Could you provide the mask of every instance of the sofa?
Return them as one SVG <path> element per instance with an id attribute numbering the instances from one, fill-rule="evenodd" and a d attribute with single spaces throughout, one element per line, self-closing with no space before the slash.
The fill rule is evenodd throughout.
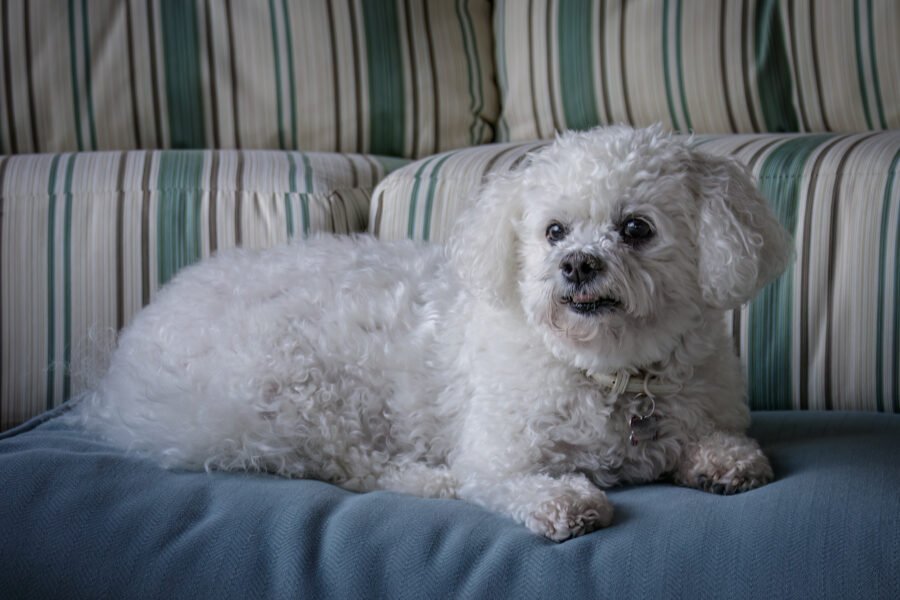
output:
<path id="1" fill-rule="evenodd" d="M 867 598 L 900 598 L 900 180 L 900 5 L 892 1 L 752 0 L 719 3 L 679 0 L 153 0 L 7 1 L 0 3 L 0 596 L 6 598 Z M 179 269 L 228 247 L 266 247 L 323 232 L 445 242 L 455 218 L 489 174 L 518 168 L 560 131 L 622 122 L 642 126 L 658 122 L 709 153 L 732 156 L 745 163 L 795 242 L 795 257 L 785 274 L 723 322 L 745 367 L 753 435 L 774 464 L 775 482 L 742 495 L 720 496 L 661 482 L 609 490 L 616 512 L 611 527 L 559 544 L 538 537 L 510 520 L 459 500 L 423 499 L 385 492 L 355 494 L 325 483 L 260 474 L 168 471 L 57 419 L 100 370 L 117 334 Z"/>

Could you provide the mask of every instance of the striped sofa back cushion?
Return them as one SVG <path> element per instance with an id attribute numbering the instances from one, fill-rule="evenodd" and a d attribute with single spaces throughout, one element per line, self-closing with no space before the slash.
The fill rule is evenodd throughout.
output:
<path id="1" fill-rule="evenodd" d="M 0 157 L 0 423 L 3 430 L 62 402 L 80 389 L 80 373 L 98 338 L 111 340 L 178 270 L 219 250 L 236 246 L 261 248 L 317 232 L 357 233 L 366 230 L 371 192 L 388 171 L 408 161 L 362 155 L 271 151 L 185 151 L 169 150 L 25 155 Z"/>
<path id="2" fill-rule="evenodd" d="M 813 0 L 749 0 L 693 3 L 685 0 L 496 0 L 495 25 L 498 72 L 503 108 L 498 130 L 498 139 L 515 141 L 550 137 L 554 131 L 621 122 L 644 126 L 660 121 L 675 130 L 703 133 L 750 132 L 845 131 L 900 128 L 900 4 L 891 0 L 820 2 Z"/>
<path id="3" fill-rule="evenodd" d="M 253 148 L 356 152 L 411 157 L 492 140 L 498 105 L 493 66 L 490 5 L 488 0 L 151 0 L 84 0 L 77 2 L 11 0 L 0 3 L 0 154 L 148 148 Z"/>
<path id="4" fill-rule="evenodd" d="M 867 410 L 900 413 L 900 149 L 900 131 L 850 134 L 755 134 L 696 137 L 693 143 L 709 153 L 734 156 L 749 166 L 781 222 L 794 234 L 796 258 L 784 275 L 762 291 L 752 302 L 731 314 L 728 325 L 747 372 L 749 403 L 753 409 L 828 409 Z M 517 168 L 528 160 L 528 153 L 550 142 L 524 142 L 492 145 L 440 154 L 402 167 L 378 185 L 373 196 L 370 229 L 384 239 L 409 238 L 446 242 L 455 220 L 486 177 L 493 173 Z"/>

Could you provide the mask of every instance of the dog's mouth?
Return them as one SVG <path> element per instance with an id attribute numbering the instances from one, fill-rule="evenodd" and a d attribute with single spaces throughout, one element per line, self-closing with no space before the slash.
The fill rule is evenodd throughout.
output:
<path id="1" fill-rule="evenodd" d="M 561 302 L 569 307 L 574 312 L 581 315 L 592 315 L 610 311 L 620 307 L 622 303 L 616 299 L 611 297 L 594 295 L 579 293 L 569 296 L 565 296 L 561 298 Z"/>

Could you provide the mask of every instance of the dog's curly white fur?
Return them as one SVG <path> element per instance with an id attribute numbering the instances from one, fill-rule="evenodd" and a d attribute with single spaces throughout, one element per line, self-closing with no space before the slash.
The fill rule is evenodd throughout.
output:
<path id="1" fill-rule="evenodd" d="M 563 540 L 610 524 L 613 510 L 601 488 L 669 476 L 678 484 L 724 493 L 744 491 L 772 480 L 772 469 L 757 444 L 743 434 L 749 421 L 740 366 L 724 330 L 724 312 L 746 301 L 784 269 L 792 244 L 741 165 L 702 153 L 657 129 L 610 128 L 562 135 L 519 170 L 493 177 L 461 218 L 448 246 L 382 242 L 366 237 L 323 237 L 263 251 L 232 250 L 182 271 L 122 333 L 107 373 L 74 411 L 78 419 L 121 446 L 148 453 L 168 467 L 257 470 L 330 481 L 352 490 L 386 489 L 424 496 L 463 498 L 508 515 L 551 539 Z M 629 443 L 630 420 L 647 412 L 647 399 L 633 393 L 613 394 L 589 375 L 624 370 L 680 385 L 680 392 L 654 398 L 655 437 Z"/>

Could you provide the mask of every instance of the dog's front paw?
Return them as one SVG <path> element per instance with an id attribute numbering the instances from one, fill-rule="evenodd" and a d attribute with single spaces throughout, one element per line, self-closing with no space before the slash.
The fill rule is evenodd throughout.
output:
<path id="1" fill-rule="evenodd" d="M 774 474 L 769 461 L 754 440 L 745 437 L 719 433 L 704 440 L 689 451 L 676 477 L 678 483 L 712 493 L 727 495 L 745 492 L 762 486 L 774 480 Z"/>
<path id="2" fill-rule="evenodd" d="M 532 531 L 555 541 L 562 541 L 585 534 L 607 526 L 611 523 L 613 515 L 613 507 L 602 490 L 594 490 L 591 494 L 585 495 L 570 493 L 564 494 L 544 502 L 527 517 L 525 525 Z"/>
<path id="3" fill-rule="evenodd" d="M 712 493 L 724 495 L 730 495 L 747 491 L 760 487 L 769 483 L 774 479 L 773 473 L 768 461 L 765 456 L 761 456 L 759 461 L 745 461 L 724 472 L 717 471 L 710 474 L 701 473 L 696 476 L 693 487 Z"/>

